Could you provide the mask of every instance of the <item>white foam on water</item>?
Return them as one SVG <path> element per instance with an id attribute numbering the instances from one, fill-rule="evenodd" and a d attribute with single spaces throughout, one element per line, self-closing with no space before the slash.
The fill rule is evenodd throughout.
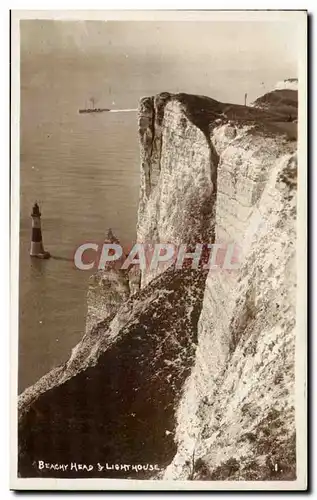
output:
<path id="1" fill-rule="evenodd" d="M 111 110 L 108 111 L 111 112 L 115 112 L 113 113 L 124 112 L 134 112 L 138 110 L 136 109 L 119 109 L 115 110 L 111 109 Z"/>

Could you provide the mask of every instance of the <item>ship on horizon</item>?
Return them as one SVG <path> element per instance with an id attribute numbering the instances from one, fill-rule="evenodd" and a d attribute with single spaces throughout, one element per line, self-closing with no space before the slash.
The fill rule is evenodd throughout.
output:
<path id="1" fill-rule="evenodd" d="M 92 105 L 92 107 L 86 108 L 82 108 L 78 110 L 80 114 L 81 113 L 96 113 L 107 112 L 111 110 L 108 108 L 99 108 L 95 107 L 95 98 L 93 97 L 89 99 Z"/>

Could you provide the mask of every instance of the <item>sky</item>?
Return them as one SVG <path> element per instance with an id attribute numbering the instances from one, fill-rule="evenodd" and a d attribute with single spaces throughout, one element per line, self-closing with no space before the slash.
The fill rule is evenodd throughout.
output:
<path id="1" fill-rule="evenodd" d="M 289 21 L 207 21 L 178 21 L 80 21 L 24 20 L 20 22 L 21 38 L 21 64 L 40 65 L 42 59 L 44 67 L 49 57 L 53 67 L 55 63 L 74 66 L 90 73 L 98 79 L 102 73 L 106 85 L 118 88 L 123 95 L 126 88 L 126 95 L 122 99 L 124 105 L 133 106 L 139 97 L 165 91 L 196 93 L 203 94 L 225 102 L 243 103 L 246 91 L 251 101 L 273 88 L 277 81 L 297 76 L 298 48 L 296 25 Z"/>

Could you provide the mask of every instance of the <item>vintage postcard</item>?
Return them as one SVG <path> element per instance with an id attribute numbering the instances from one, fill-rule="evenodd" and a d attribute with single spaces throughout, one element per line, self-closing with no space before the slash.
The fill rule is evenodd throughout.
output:
<path id="1" fill-rule="evenodd" d="M 28 490 L 303 490 L 307 489 L 306 382 L 306 121 L 307 11 L 13 11 L 11 20 L 12 214 L 11 303 L 11 488 Z"/>

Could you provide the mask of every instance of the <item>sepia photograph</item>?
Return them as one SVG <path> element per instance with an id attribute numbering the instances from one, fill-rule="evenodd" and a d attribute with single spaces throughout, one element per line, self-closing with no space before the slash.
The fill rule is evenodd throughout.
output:
<path id="1" fill-rule="evenodd" d="M 108 489 L 223 490 L 305 490 L 307 486 L 306 363 L 305 277 L 301 267 L 306 261 L 305 217 L 307 156 L 306 147 L 307 11 L 73 11 L 12 11 L 11 22 L 11 227 L 12 313 L 11 352 L 11 488 L 18 490 Z"/>

